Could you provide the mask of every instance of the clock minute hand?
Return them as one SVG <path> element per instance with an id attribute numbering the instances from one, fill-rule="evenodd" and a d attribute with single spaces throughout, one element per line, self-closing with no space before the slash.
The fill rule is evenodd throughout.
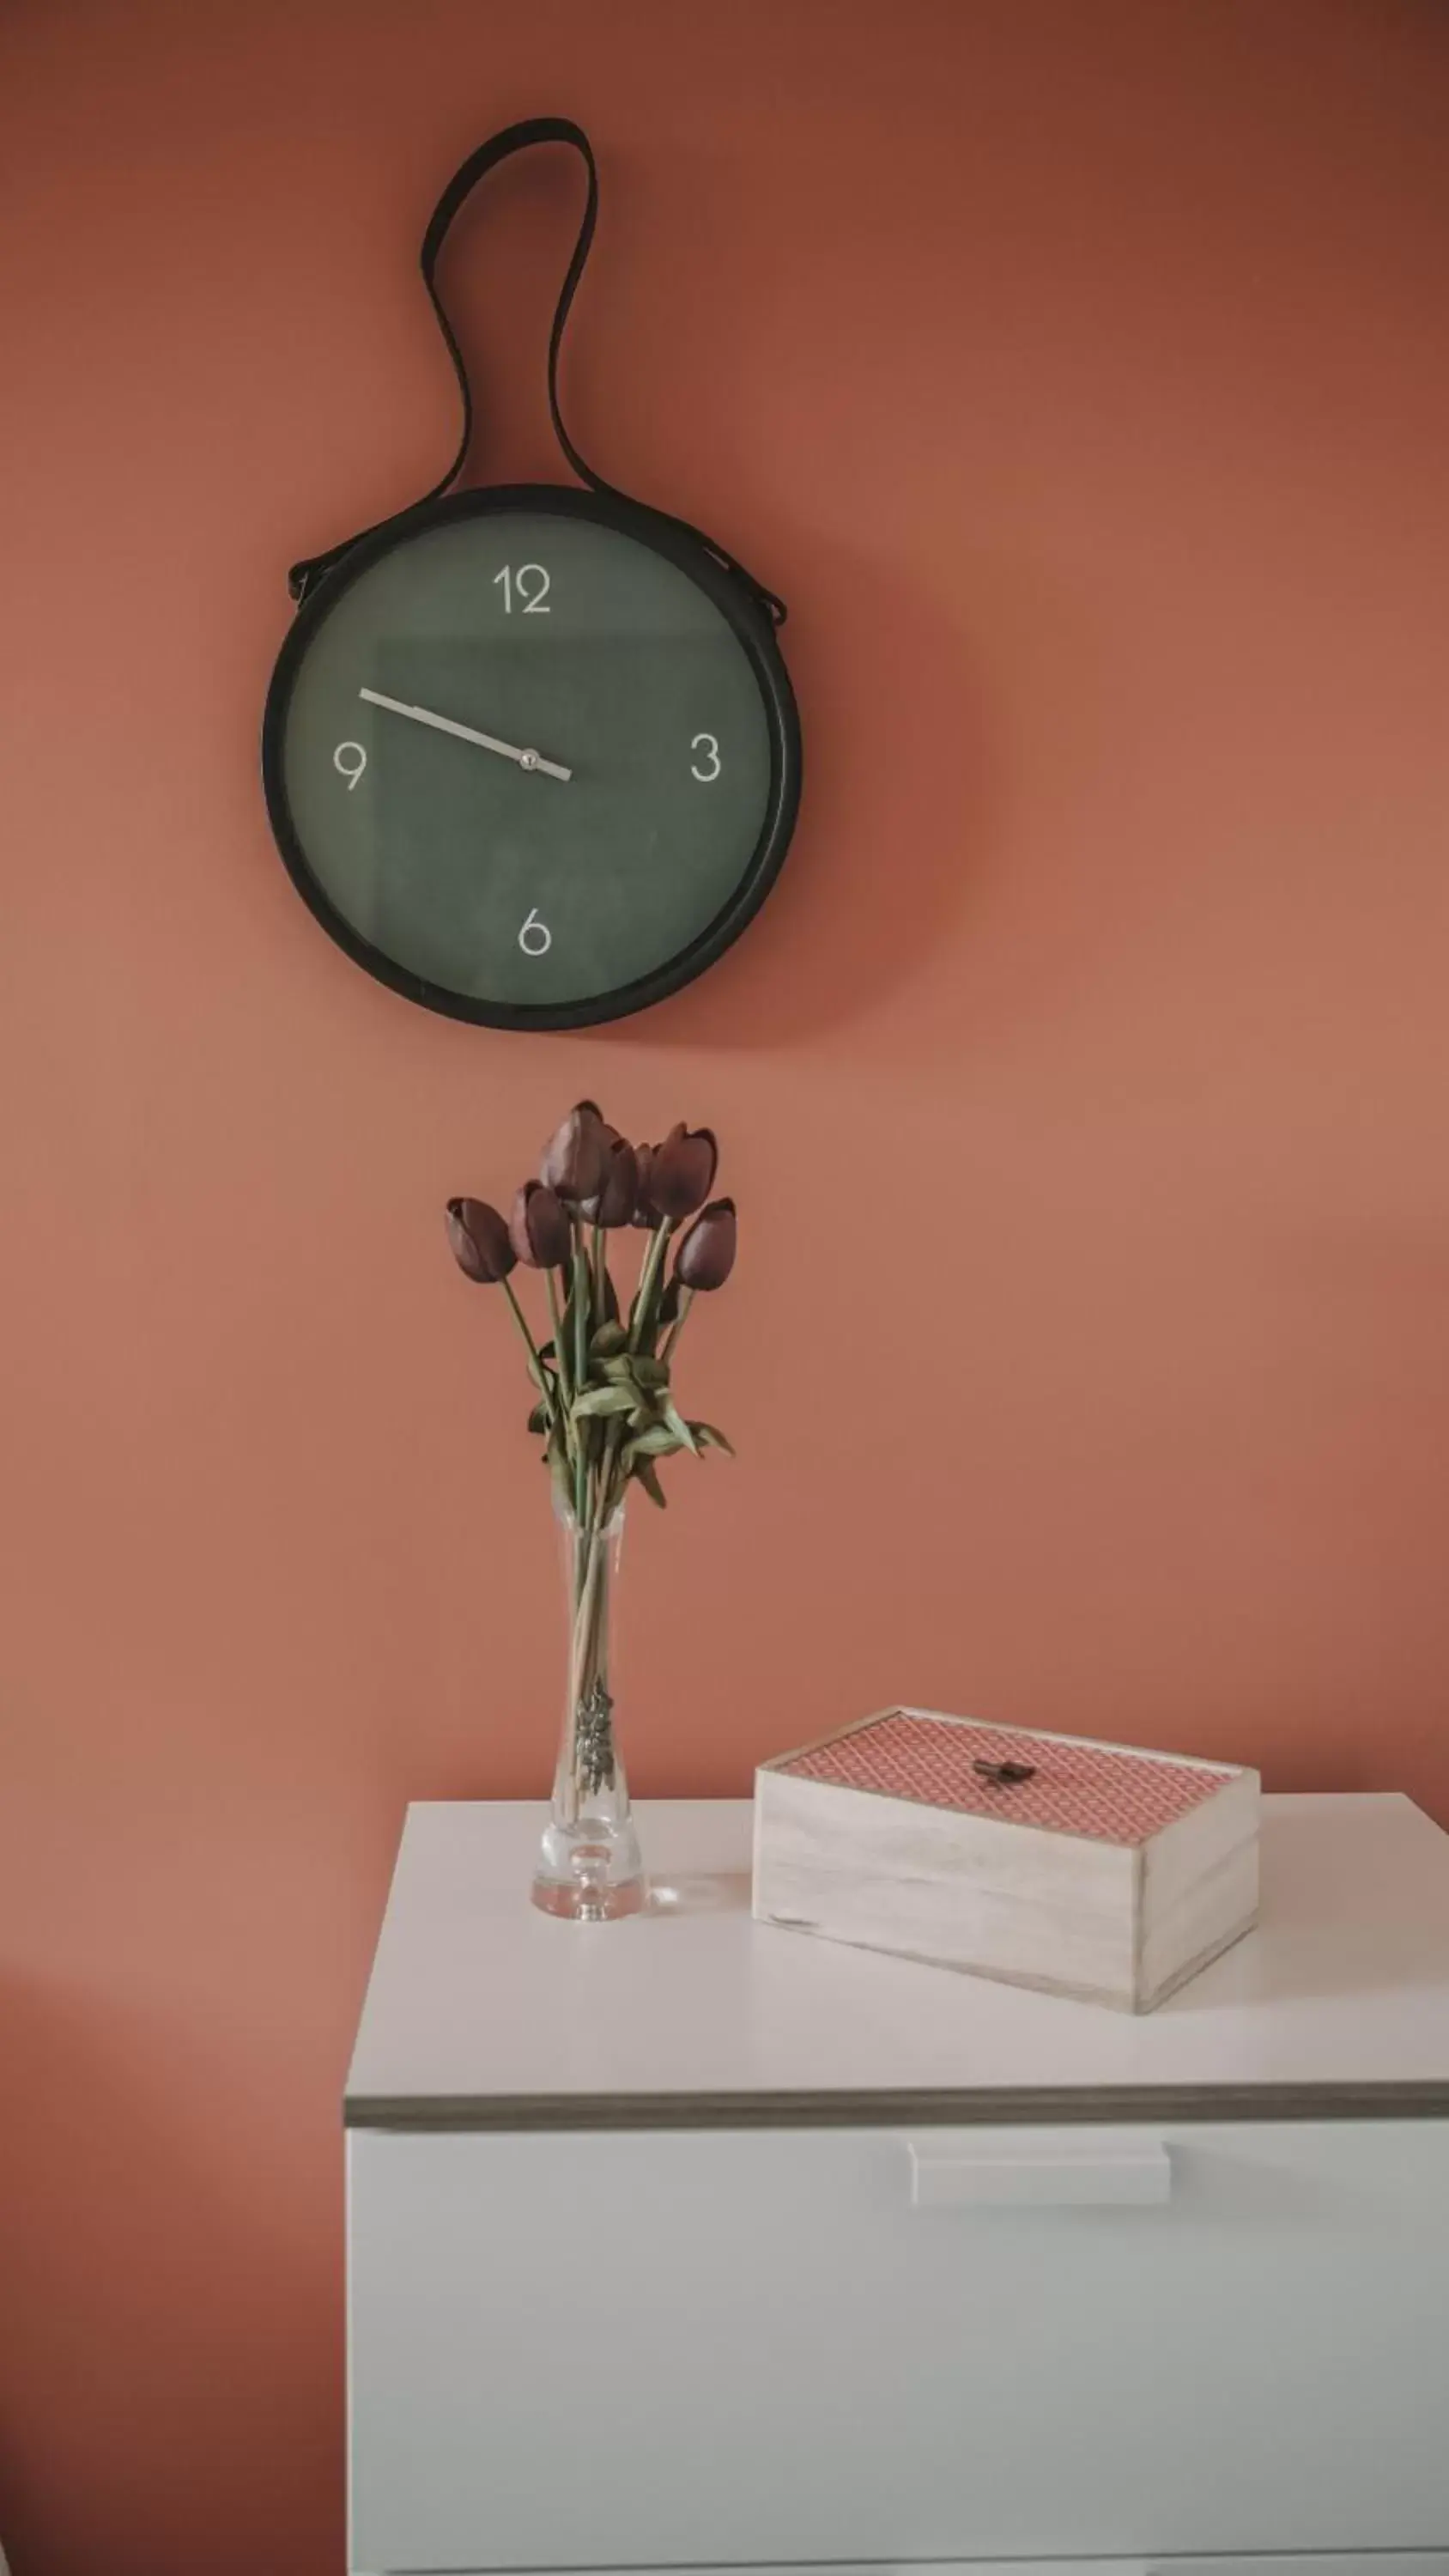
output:
<path id="1" fill-rule="evenodd" d="M 417 705 L 406 703 L 364 686 L 357 691 L 360 698 L 374 705 L 469 742 L 514 762 L 527 772 L 544 774 L 568 783 L 574 775 L 570 769 L 547 759 L 531 748 L 521 749 L 482 732 Z"/>

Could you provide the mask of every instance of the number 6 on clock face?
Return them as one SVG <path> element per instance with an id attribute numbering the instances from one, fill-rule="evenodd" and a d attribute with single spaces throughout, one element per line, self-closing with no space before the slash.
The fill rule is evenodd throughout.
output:
<path id="1" fill-rule="evenodd" d="M 613 495 L 527 485 L 470 491 L 422 507 L 358 540 L 304 602 L 277 666 L 264 727 L 263 766 L 273 826 L 293 880 L 332 937 L 375 976 L 434 1009 L 500 1026 L 558 1028 L 617 1018 L 686 984 L 729 945 L 765 898 L 791 837 L 799 789 L 799 722 L 771 625 L 755 595 L 686 531 Z"/>

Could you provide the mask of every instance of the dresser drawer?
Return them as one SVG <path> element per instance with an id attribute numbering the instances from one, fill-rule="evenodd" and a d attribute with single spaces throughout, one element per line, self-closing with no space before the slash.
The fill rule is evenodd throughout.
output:
<path id="1" fill-rule="evenodd" d="M 1449 2548 L 1449 2122 L 1425 2121 L 1104 2129 L 485 2134 L 354 2132 L 350 2140 L 353 2567 L 380 2576 L 430 2570 L 752 2567 L 785 2563 L 1113 2559 L 1145 2572 L 1169 2559 L 1317 2551 L 1350 2576 L 1381 2552 Z"/>

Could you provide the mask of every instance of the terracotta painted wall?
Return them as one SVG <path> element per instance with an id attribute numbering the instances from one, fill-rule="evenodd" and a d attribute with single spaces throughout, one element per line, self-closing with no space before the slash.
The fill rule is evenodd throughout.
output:
<path id="1" fill-rule="evenodd" d="M 1261 1761 L 1272 1785 L 1404 1785 L 1449 1822 L 1449 756 L 1449 343 L 1444 335 L 1449 19 L 1438 0 L 615 0 L 10 1 L 0 36 L 4 374 L 3 1535 L 0 1557 L 0 2527 L 22 2576 L 336 2576 L 341 2566 L 339 2084 L 404 1800 L 540 1791 L 558 1699 L 551 1540 L 508 1333 L 447 1263 L 438 1210 L 451 1188 L 504 1189 L 580 1091 L 638 1131 L 682 1113 L 718 1124 L 746 1219 L 741 1274 L 696 1337 L 692 1377 L 742 1456 L 675 1480 L 678 1507 L 635 1545 L 625 1716 L 643 1791 L 741 1793 L 755 1756 L 893 1695 Z M 412 265 L 435 188 L 484 132 L 541 107 L 580 114 L 600 145 L 606 212 L 566 371 L 576 432 L 610 475 L 707 523 L 785 593 L 809 750 L 808 813 L 781 889 L 749 939 L 696 991 L 614 1033 L 523 1042 L 428 1018 L 366 982 L 313 928 L 272 854 L 253 748 L 291 560 L 414 495 L 449 452 L 454 396 Z M 564 155 L 504 174 L 451 266 L 486 395 L 485 476 L 554 472 L 540 389 L 545 320 L 577 199 Z"/>

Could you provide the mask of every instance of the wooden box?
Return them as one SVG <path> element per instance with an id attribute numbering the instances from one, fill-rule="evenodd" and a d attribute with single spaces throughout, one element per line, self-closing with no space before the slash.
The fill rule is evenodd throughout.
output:
<path id="1" fill-rule="evenodd" d="M 894 1707 L 760 1766 L 755 1779 L 754 1914 L 761 1921 L 1141 2012 L 1149 2011 L 1250 1928 L 1257 1912 L 1260 1776 L 1254 1771 L 1054 1734 L 994 1728 L 935 1712 Z"/>

